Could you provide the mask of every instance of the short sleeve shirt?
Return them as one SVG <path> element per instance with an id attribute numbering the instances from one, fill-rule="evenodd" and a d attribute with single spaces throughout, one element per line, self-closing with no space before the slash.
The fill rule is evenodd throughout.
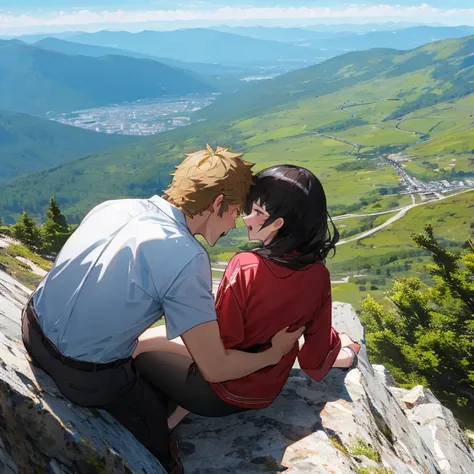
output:
<path id="1" fill-rule="evenodd" d="M 51 270 L 34 293 L 33 303 L 44 333 L 63 355 L 74 359 L 100 363 L 104 363 L 128 357 L 133 353 L 139 336 L 164 315 L 168 339 L 174 339 L 195 326 L 217 319 L 211 290 L 212 281 L 209 255 L 189 231 L 183 213 L 162 198 L 154 196 L 149 199 L 124 199 L 107 201 L 92 209 L 66 243 L 57 257 Z"/>

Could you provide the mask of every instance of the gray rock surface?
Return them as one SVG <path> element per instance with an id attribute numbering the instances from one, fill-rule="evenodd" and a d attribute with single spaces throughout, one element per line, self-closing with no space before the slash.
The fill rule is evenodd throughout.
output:
<path id="1" fill-rule="evenodd" d="M 23 346 L 20 341 L 20 326 L 21 310 L 31 291 L 0 270 L 0 474 L 14 474 L 45 473 L 52 474 L 100 473 L 135 474 L 161 474 L 165 472 L 157 461 L 131 434 L 103 410 L 88 410 L 74 405 L 63 397 L 50 377 L 27 362 Z"/>
<path id="2" fill-rule="evenodd" d="M 0 437 L 4 446 L 0 445 L 0 468 L 4 464 L 11 472 L 21 474 L 41 472 L 49 472 L 69 474 L 101 472 L 162 474 L 164 471 L 152 455 L 125 429 L 104 411 L 83 409 L 70 403 L 60 394 L 52 380 L 40 370 L 30 366 L 17 342 L 0 334 Z"/>
<path id="3" fill-rule="evenodd" d="M 410 391 L 394 387 L 393 377 L 383 366 L 371 366 L 363 345 L 358 368 L 346 374 L 334 368 L 321 383 L 312 382 L 296 365 L 278 399 L 268 409 L 237 414 L 225 418 L 207 419 L 192 415 L 185 419 L 176 429 L 186 473 L 219 474 L 249 474 L 266 472 L 295 474 L 310 473 L 356 473 L 363 467 L 365 473 L 396 474 L 474 473 L 474 457 L 450 411 L 434 401 L 429 392 L 417 388 L 408 398 L 410 406 L 402 400 Z M 28 290 L 0 271 L 0 358 L 0 473 L 26 474 L 40 468 L 37 472 L 58 473 L 162 473 L 154 458 L 128 432 L 102 410 L 86 410 L 72 405 L 60 395 L 50 378 L 27 363 L 19 339 L 20 311 L 29 294 Z M 334 325 L 341 332 L 346 332 L 352 339 L 363 339 L 364 331 L 356 314 L 350 305 L 334 302 Z"/>
<path id="4" fill-rule="evenodd" d="M 417 386 L 409 392 L 403 399 L 409 408 L 405 412 L 410 421 L 427 445 L 440 466 L 442 472 L 474 473 L 474 463 L 472 457 L 472 448 L 464 441 L 462 432 L 451 411 L 442 406 L 430 390 L 423 387 Z"/>
<path id="5" fill-rule="evenodd" d="M 451 413 L 443 406 L 443 421 L 430 417 L 435 414 L 419 413 L 429 428 L 440 424 L 447 429 L 442 434 L 450 440 L 442 445 L 449 446 L 440 457 L 437 453 L 441 439 L 436 445 L 436 432 L 417 430 L 417 421 L 410 419 L 392 394 L 390 388 L 393 378 L 383 366 L 372 367 L 368 360 L 366 350 L 363 346 L 358 368 L 346 374 L 335 368 L 319 383 L 313 382 L 299 369 L 295 368 L 280 395 L 273 405 L 263 410 L 242 413 L 219 419 L 211 419 L 190 415 L 175 429 L 181 440 L 181 449 L 186 473 L 217 473 L 254 474 L 266 472 L 284 472 L 290 474 L 353 473 L 364 467 L 375 473 L 418 474 L 449 472 L 454 473 L 474 472 L 474 457 Z M 335 302 L 333 306 L 334 326 L 354 339 L 362 339 L 364 331 L 356 314 L 350 305 Z M 449 460 L 449 471 L 445 469 Z"/>

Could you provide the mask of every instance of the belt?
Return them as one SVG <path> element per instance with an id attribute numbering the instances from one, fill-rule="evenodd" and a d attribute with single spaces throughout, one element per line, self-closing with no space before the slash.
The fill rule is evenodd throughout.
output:
<path id="1" fill-rule="evenodd" d="M 76 370 L 82 371 L 93 372 L 120 367 L 131 360 L 131 358 L 121 359 L 107 363 L 97 363 L 81 361 L 64 356 L 45 335 L 39 323 L 38 318 L 30 299 L 30 301 L 25 308 L 24 312 L 31 327 L 40 337 L 44 347 L 53 358 L 60 361 L 63 365 Z"/>

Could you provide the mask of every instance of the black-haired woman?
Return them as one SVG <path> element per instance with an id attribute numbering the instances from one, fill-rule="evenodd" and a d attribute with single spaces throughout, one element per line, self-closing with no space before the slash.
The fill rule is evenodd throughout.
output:
<path id="1" fill-rule="evenodd" d="M 138 371 L 170 398 L 173 409 L 177 404 L 181 407 L 169 422 L 171 428 L 188 411 L 204 416 L 224 416 L 242 410 L 264 408 L 270 405 L 281 391 L 297 358 L 301 367 L 313 380 L 320 381 L 332 367 L 347 369 L 355 367 L 360 346 L 347 338 L 342 344 L 340 335 L 332 328 L 330 275 L 324 263 L 329 252 L 334 251 L 338 238 L 338 233 L 331 219 L 332 233 L 328 226 L 328 213 L 324 189 L 316 176 L 307 169 L 291 165 L 278 165 L 263 170 L 255 175 L 255 184 L 250 191 L 244 220 L 250 240 L 258 240 L 264 244 L 259 248 L 236 254 L 228 264 L 216 296 L 216 309 L 221 335 L 225 348 L 256 352 L 267 348 L 272 337 L 286 326 L 292 331 L 305 326 L 304 343 L 301 348 L 296 345 L 278 364 L 265 368 L 240 379 L 210 383 L 205 380 L 182 343 L 167 340 L 162 328 L 153 328 L 141 338 L 135 354 Z"/>

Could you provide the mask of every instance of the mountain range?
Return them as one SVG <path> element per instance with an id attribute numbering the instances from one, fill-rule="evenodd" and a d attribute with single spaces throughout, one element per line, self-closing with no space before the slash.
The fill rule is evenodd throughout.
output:
<path id="1" fill-rule="evenodd" d="M 220 31 L 243 35 L 255 38 L 286 42 L 326 51 L 342 52 L 364 50 L 374 48 L 412 49 L 437 40 L 463 37 L 474 34 L 474 26 L 417 26 L 405 28 L 394 27 L 390 30 L 374 31 L 359 33 L 344 30 L 341 25 L 341 31 L 317 31 L 300 28 L 264 27 L 232 27 L 224 26 L 216 28 Z"/>
<path id="2" fill-rule="evenodd" d="M 137 59 L 119 55 L 96 57 L 59 53 L 12 41 L 0 46 L 0 109 L 36 115 L 43 115 L 50 111 L 61 112 L 147 98 L 195 93 L 207 93 L 215 91 L 214 87 L 182 69 L 176 69 L 150 59 Z"/>
<path id="3" fill-rule="evenodd" d="M 113 47 L 79 43 L 63 39 L 48 37 L 32 43 L 33 46 L 61 53 L 98 57 L 109 55 L 118 55 L 141 59 L 150 59 L 161 63 L 171 67 L 194 72 L 203 75 L 228 75 L 233 74 L 242 76 L 257 72 L 255 68 L 234 67 L 211 63 L 188 62 L 162 57 L 158 57 L 134 51 Z"/>
<path id="4" fill-rule="evenodd" d="M 263 110 L 278 109 L 308 97 L 317 97 L 347 88 L 358 83 L 378 79 L 389 78 L 424 71 L 427 77 L 431 77 L 443 84 L 442 91 L 433 92 L 429 86 L 425 87 L 410 106 L 409 100 L 403 100 L 402 114 L 409 106 L 413 109 L 468 94 L 474 90 L 471 82 L 474 78 L 474 60 L 472 55 L 474 51 L 474 35 L 465 38 L 437 41 L 411 51 L 400 51 L 378 48 L 365 51 L 347 53 L 328 60 L 320 64 L 277 77 L 268 83 L 257 84 L 250 90 L 222 97 L 220 101 L 198 112 L 199 117 L 209 119 L 230 120 L 259 113 Z"/>
<path id="5" fill-rule="evenodd" d="M 182 159 L 184 153 L 200 148 L 206 143 L 229 146 L 245 151 L 248 160 L 257 163 L 256 170 L 270 163 L 287 162 L 300 163 L 313 169 L 323 178 L 333 212 L 343 213 L 354 209 L 363 210 L 376 201 L 381 211 L 398 205 L 399 178 L 392 165 L 385 160 L 386 154 L 403 151 L 416 158 L 410 166 L 419 177 L 429 176 L 436 167 L 443 171 L 438 176 L 469 176 L 469 150 L 474 149 L 468 136 L 474 120 L 469 115 L 469 106 L 461 102 L 458 107 L 449 104 L 468 97 L 474 92 L 472 85 L 474 73 L 474 36 L 455 40 L 438 41 L 411 51 L 400 51 L 381 49 L 346 54 L 316 65 L 280 76 L 272 80 L 220 98 L 212 105 L 197 113 L 207 121 L 154 136 L 144 141 L 89 155 L 80 160 L 11 180 L 0 187 L 0 213 L 11 219 L 25 208 L 38 216 L 42 214 L 51 194 L 55 196 L 71 220 L 79 220 L 89 208 L 102 200 L 122 196 L 144 196 L 160 192 L 168 184 L 173 166 Z M 451 158 L 448 153 L 454 153 L 456 164 L 444 165 Z M 452 111 L 454 118 L 449 118 L 448 112 L 439 113 L 437 107 Z"/>
<path id="6" fill-rule="evenodd" d="M 246 36 L 200 28 L 191 28 L 171 31 L 143 31 L 136 33 L 120 31 L 101 31 L 94 33 L 82 33 L 68 39 L 73 42 L 94 45 L 119 48 L 153 56 L 169 58 L 182 61 L 209 63 L 216 63 L 226 65 L 252 66 L 256 63 L 262 64 L 277 61 L 299 61 L 316 62 L 320 54 L 312 49 L 274 41 L 251 38 Z"/>
<path id="7" fill-rule="evenodd" d="M 165 62 L 170 59 L 185 61 L 192 63 L 228 64 L 252 67 L 255 61 L 265 62 L 277 60 L 284 61 L 311 61 L 316 62 L 349 51 L 363 50 L 378 47 L 398 49 L 412 49 L 433 41 L 452 38 L 458 38 L 474 34 L 474 26 L 410 26 L 392 23 L 383 28 L 379 25 L 363 25 L 363 28 L 357 28 L 352 25 L 340 25 L 336 27 L 305 27 L 233 26 L 222 25 L 209 28 L 194 28 L 166 31 L 143 31 L 135 34 L 123 31 L 100 31 L 95 33 L 71 32 L 51 34 L 51 37 L 77 43 L 113 48 L 120 54 L 136 57 L 151 57 L 171 66 L 181 67 L 201 73 L 199 66 L 193 67 Z M 18 38 L 28 43 L 40 44 L 45 40 L 44 47 L 65 52 L 75 52 L 75 54 L 94 55 L 80 50 L 76 45 L 76 51 L 71 51 L 72 45 L 51 44 L 47 35 L 27 35 Z M 275 43 L 286 43 L 284 47 Z M 111 54 L 110 50 L 105 54 Z"/>

